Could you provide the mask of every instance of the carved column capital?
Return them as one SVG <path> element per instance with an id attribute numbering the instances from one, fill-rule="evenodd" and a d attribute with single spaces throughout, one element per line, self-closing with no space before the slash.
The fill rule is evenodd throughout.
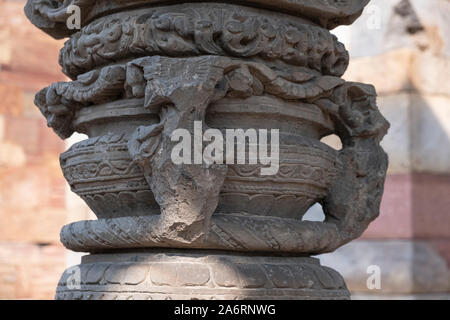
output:
<path id="1" fill-rule="evenodd" d="M 191 3 L 156 0 L 70 0 L 58 1 L 36 0 L 27 2 L 26 13 L 34 24 L 55 37 L 69 37 L 60 53 L 60 65 L 71 81 L 54 83 L 37 94 L 36 103 L 50 126 L 63 140 L 75 132 L 86 133 L 89 138 L 73 146 L 61 156 L 61 167 L 70 186 L 96 214 L 97 220 L 74 222 L 61 230 L 61 242 L 70 250 L 93 253 L 93 269 L 103 273 L 103 251 L 111 269 L 122 269 L 124 264 L 110 261 L 116 250 L 157 249 L 166 252 L 172 249 L 180 250 L 173 257 L 185 267 L 185 254 L 197 264 L 205 260 L 207 280 L 197 284 L 196 296 L 211 288 L 209 268 L 221 268 L 211 262 L 222 257 L 217 250 L 230 257 L 226 265 L 235 268 L 244 267 L 261 276 L 260 284 L 269 291 L 255 291 L 262 296 L 274 297 L 288 290 L 293 296 L 324 295 L 340 298 L 349 295 L 340 277 L 307 259 L 301 262 L 301 270 L 295 267 L 295 259 L 273 258 L 276 254 L 307 255 L 329 252 L 358 237 L 378 215 L 387 167 L 387 157 L 379 144 L 390 126 L 377 109 L 375 89 L 369 85 L 347 82 L 341 78 L 348 66 L 349 53 L 329 30 L 338 25 L 350 23 L 360 15 L 368 0 L 278 0 L 247 0 L 234 4 L 209 1 Z M 262 162 L 235 161 L 234 148 L 239 148 L 240 141 L 225 142 L 222 146 L 233 149 L 233 155 L 221 163 L 204 161 L 203 154 L 206 140 L 200 137 L 200 150 L 191 144 L 184 152 L 201 157 L 200 161 L 175 162 L 172 154 L 179 144 L 173 133 L 182 131 L 195 140 L 198 124 L 202 132 L 210 128 L 219 135 L 235 129 L 245 135 L 258 130 L 274 130 L 278 139 L 269 149 L 276 153 L 277 169 L 269 175 L 261 174 L 266 165 Z M 181 278 L 165 255 L 136 253 L 136 258 L 148 259 L 144 267 L 154 276 L 159 265 Z M 76 32 L 65 27 L 69 6 L 78 5 L 82 11 L 81 29 Z M 322 222 L 303 221 L 304 214 L 315 203 L 322 203 L 326 219 Z M 343 150 L 335 150 L 321 142 L 322 137 L 336 133 L 343 142 Z M 154 277 L 143 288 L 144 296 L 155 297 L 160 285 Z M 250 252 L 275 263 L 261 268 L 244 255 Z M 111 292 L 112 287 L 98 282 L 92 286 L 85 280 L 83 290 Z M 309 277 L 310 286 L 287 281 L 291 273 Z M 235 287 L 249 295 L 246 279 L 229 277 L 239 282 Z M 291 270 L 280 275 L 288 284 L 287 290 L 276 284 L 279 270 Z M 179 283 L 169 282 L 168 297 L 175 297 Z M 192 250 L 214 250 L 205 258 Z M 58 292 L 60 297 L 66 297 L 63 278 Z M 232 289 L 223 289 L 229 294 L 239 297 Z M 131 289 L 123 284 L 123 291 Z"/>

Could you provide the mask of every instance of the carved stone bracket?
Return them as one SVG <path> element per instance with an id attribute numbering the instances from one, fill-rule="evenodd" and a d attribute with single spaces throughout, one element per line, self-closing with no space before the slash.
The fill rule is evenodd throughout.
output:
<path id="1" fill-rule="evenodd" d="M 188 247 L 245 251 L 278 251 L 312 253 L 328 252 L 359 236 L 378 214 L 387 166 L 387 156 L 378 144 L 387 131 L 388 124 L 376 108 L 374 87 L 353 83 L 343 83 L 332 78 L 323 77 L 308 84 L 315 83 L 316 91 L 305 90 L 305 85 L 291 83 L 271 72 L 269 68 L 253 63 L 243 63 L 232 58 L 210 57 L 179 59 L 157 57 L 137 59 L 128 65 L 131 92 L 145 92 L 145 107 L 161 106 L 161 124 L 138 128 L 129 143 L 130 153 L 143 167 L 147 179 L 161 207 L 161 216 L 127 217 L 76 223 L 65 227 L 61 234 L 61 240 L 69 249 L 77 251 L 96 251 L 109 248 L 162 247 Z M 169 155 L 174 144 L 170 139 L 171 132 L 178 128 L 192 128 L 194 120 L 204 121 L 206 109 L 211 102 L 226 95 L 229 88 L 224 80 L 231 70 L 235 72 L 242 68 L 259 79 L 265 91 L 286 96 L 313 100 L 331 115 L 336 125 L 336 132 L 342 139 L 345 148 L 338 154 L 340 159 L 345 165 L 323 202 L 327 220 L 322 223 L 270 217 L 253 217 L 238 215 L 212 215 L 217 205 L 217 199 L 226 171 L 224 166 L 174 165 Z M 146 84 L 143 91 L 137 77 L 145 78 Z M 127 234 L 125 238 L 116 234 Z"/>
<path id="2" fill-rule="evenodd" d="M 59 282 L 55 299 L 136 299 L 212 299 L 216 298 L 225 299 L 295 299 L 303 298 L 308 299 L 347 299 L 349 294 L 342 277 L 336 271 L 320 265 L 319 259 L 308 257 L 290 257 L 248 256 L 196 251 L 172 250 L 168 252 L 161 251 L 145 252 L 138 255 L 130 253 L 102 254 L 83 257 L 83 263 L 77 266 L 83 276 L 77 288 L 69 289 L 73 269 L 66 270 Z"/>

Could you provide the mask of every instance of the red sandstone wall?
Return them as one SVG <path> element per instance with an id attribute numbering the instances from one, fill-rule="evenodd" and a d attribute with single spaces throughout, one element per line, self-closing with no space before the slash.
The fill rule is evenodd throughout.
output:
<path id="1" fill-rule="evenodd" d="M 67 221 L 65 204 L 65 181 L 59 168 L 59 155 L 65 148 L 64 144 L 46 125 L 45 121 L 33 103 L 35 93 L 52 82 L 65 80 L 57 63 L 58 52 L 63 42 L 55 41 L 31 25 L 23 14 L 24 1 L 0 0 L 0 299 L 29 299 L 34 298 L 53 299 L 54 289 L 60 275 L 65 268 L 65 251 L 59 243 L 59 230 Z"/>
<path id="2" fill-rule="evenodd" d="M 391 174 L 387 176 L 387 180 L 385 186 L 385 191 L 382 203 L 380 216 L 369 228 L 365 233 L 363 238 L 368 239 L 412 239 L 425 240 L 430 242 L 450 264 L 450 175 L 446 174 L 412 173 L 414 174 Z"/>

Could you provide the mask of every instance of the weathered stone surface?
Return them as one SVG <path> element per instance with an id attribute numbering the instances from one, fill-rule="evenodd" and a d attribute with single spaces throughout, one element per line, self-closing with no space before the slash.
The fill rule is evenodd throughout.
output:
<path id="1" fill-rule="evenodd" d="M 132 285 L 136 285 L 143 282 L 146 278 L 149 270 L 149 266 L 144 264 L 139 264 L 133 262 L 129 263 L 124 263 L 117 265 L 109 266 L 105 272 L 104 276 L 106 281 L 111 284 Z"/>
<path id="2" fill-rule="evenodd" d="M 383 151 L 376 146 L 372 149 L 372 142 L 376 145 L 389 126 L 376 109 L 373 87 L 350 83 L 339 86 L 340 80 L 325 76 L 314 79 L 304 85 L 292 83 L 282 78 L 260 64 L 239 62 L 225 58 L 209 56 L 205 58 L 177 59 L 145 58 L 132 61 L 125 68 L 126 77 L 122 80 L 129 86 L 136 87 L 139 81 L 144 82 L 149 77 L 145 92 L 139 93 L 138 97 L 144 96 L 145 106 L 152 108 L 166 101 L 172 101 L 180 112 L 171 110 L 162 113 L 161 124 L 153 124 L 146 129 L 141 127 L 129 138 L 120 135 L 97 137 L 84 143 L 90 148 L 98 143 L 102 144 L 113 143 L 128 139 L 128 147 L 131 155 L 140 165 L 158 203 L 168 203 L 167 209 L 163 207 L 161 215 L 144 216 L 139 219 L 135 219 L 126 214 L 122 217 L 83 223 L 62 230 L 62 240 L 66 246 L 74 250 L 93 249 L 111 246 L 118 247 L 140 247 L 173 245 L 187 247 L 240 250 L 244 248 L 261 251 L 274 250 L 305 252 L 317 252 L 329 250 L 362 232 L 370 221 L 378 214 L 376 208 L 381 194 L 367 192 L 374 207 L 355 208 L 351 213 L 343 204 L 341 215 L 356 215 L 369 210 L 359 228 L 355 228 L 350 220 L 339 228 L 350 228 L 343 239 L 333 224 L 314 224 L 298 221 L 266 220 L 273 230 L 275 242 L 283 243 L 283 247 L 271 244 L 265 234 L 258 230 L 256 240 L 239 236 L 240 232 L 247 233 L 252 229 L 263 228 L 258 221 L 241 225 L 245 221 L 251 222 L 253 218 L 241 217 L 212 217 L 212 221 L 217 226 L 208 231 L 203 223 L 201 231 L 196 224 L 205 217 L 206 226 L 217 204 L 217 191 L 209 187 L 196 193 L 183 194 L 189 188 L 179 187 L 191 182 L 179 180 L 175 188 L 166 183 L 171 180 L 170 176 L 180 177 L 193 176 L 204 184 L 208 181 L 201 175 L 220 180 L 211 180 L 212 185 L 217 186 L 217 182 L 224 178 L 222 169 L 202 169 L 186 166 L 186 174 L 179 174 L 180 166 L 173 166 L 170 155 L 174 143 L 170 141 L 170 136 L 175 128 L 192 128 L 193 115 L 185 112 L 192 105 L 199 109 L 198 114 L 205 114 L 204 109 L 211 99 L 219 99 L 228 92 L 215 92 L 214 86 L 221 81 L 225 69 L 248 68 L 253 71 L 249 75 L 263 82 L 266 93 L 290 99 L 314 99 L 318 94 L 321 99 L 316 102 L 319 106 L 336 103 L 341 106 L 342 110 L 328 111 L 340 118 L 341 124 L 345 129 L 339 133 L 349 147 L 343 150 L 342 159 L 337 158 L 334 163 L 340 171 L 340 162 L 367 148 L 371 149 L 369 158 L 359 157 L 361 171 L 358 178 L 354 176 L 354 168 L 348 168 L 349 172 L 341 172 L 342 176 L 348 174 L 348 188 L 355 188 L 353 192 L 361 194 L 356 185 L 376 181 L 381 183 L 366 185 L 370 188 L 382 188 L 382 181 L 386 167 L 386 159 Z M 80 102 L 95 101 L 99 99 L 108 99 L 103 92 L 108 89 L 109 84 L 107 80 L 110 72 L 116 73 L 116 68 L 102 71 L 95 90 L 91 90 L 87 86 L 87 95 L 72 94 L 81 83 L 58 83 L 68 89 L 52 87 L 38 95 L 39 106 L 44 115 L 51 118 L 56 131 L 63 136 L 71 133 L 72 128 L 67 126 L 67 120 L 77 116 L 67 110 L 65 117 L 59 113 L 54 119 L 51 112 L 53 97 L 58 91 L 63 90 L 66 102 L 70 98 Z M 211 206 L 208 214 L 202 213 L 183 228 L 192 228 L 177 233 L 187 232 L 180 238 L 174 233 L 164 234 L 164 229 L 170 230 L 172 223 L 179 223 L 179 219 L 168 216 L 165 212 L 195 212 L 204 205 Z M 342 190 L 342 180 L 336 180 L 336 173 L 329 173 L 330 181 L 322 174 L 323 187 L 332 187 L 338 190 L 330 192 L 330 206 L 326 201 L 327 210 L 340 210 L 338 203 L 343 201 L 350 194 L 347 189 L 343 195 L 338 195 Z M 286 241 L 278 237 L 276 229 L 293 224 L 298 225 L 297 240 Z M 357 107 L 353 108 L 353 99 L 364 99 L 368 113 L 364 116 L 372 119 L 366 124 L 363 120 L 356 124 L 351 118 L 360 113 Z M 139 149 L 140 130 L 149 130 L 150 144 L 155 146 L 149 155 Z M 133 241 L 114 239 L 114 229 L 120 230 L 123 225 L 140 225 L 137 229 L 126 227 L 133 235 Z M 176 72 L 176 67 L 189 70 L 193 65 L 191 72 L 200 76 L 196 81 L 173 78 L 171 74 Z M 66 159 L 69 154 L 62 156 L 62 164 L 67 178 L 71 184 L 81 184 L 69 173 L 75 170 Z M 165 199 L 174 197 L 177 193 L 182 199 L 193 198 L 187 205 L 197 207 L 194 211 L 188 207 L 181 209 L 178 205 L 179 201 L 173 203 Z M 236 229 L 236 238 L 230 242 L 221 238 L 220 231 L 227 224 L 231 224 L 225 229 Z M 321 158 L 328 157 L 332 159 L 337 155 L 326 148 L 317 146 L 312 148 L 319 152 Z M 179 101 L 181 92 L 172 81 L 185 81 L 183 88 L 184 94 L 193 98 Z M 308 153 L 312 154 L 311 143 L 300 139 L 297 147 L 308 148 Z M 96 233 L 101 231 L 103 243 L 90 238 Z M 312 227 L 317 229 L 314 233 L 308 236 L 302 231 Z M 114 212 L 114 202 L 108 201 L 109 205 L 105 207 L 109 212 Z M 219 213 L 233 213 L 241 210 L 221 211 L 219 206 Z M 143 69 L 142 79 L 134 75 L 139 75 L 139 68 Z M 98 209 L 99 217 L 109 218 Z M 162 125 L 169 120 L 174 121 L 170 126 Z M 197 243 L 193 240 L 198 237 L 205 237 Z M 164 166 L 168 172 L 156 170 Z M 160 74 L 158 81 L 153 80 L 156 74 Z M 83 145 L 76 145 L 73 152 L 79 149 Z M 158 147 L 166 151 L 162 153 L 156 151 Z M 333 181 L 341 181 L 336 186 L 332 185 Z M 197 201 L 208 201 L 200 206 Z M 89 230 L 81 231 L 85 226 L 89 226 Z M 99 205 L 102 200 L 93 198 Z M 310 200 L 320 200 L 322 195 Z M 329 95 L 328 103 L 323 95 Z M 133 210 L 135 215 L 144 215 Z M 223 190 L 228 191 L 226 182 Z M 239 169 L 233 169 L 239 176 Z M 154 234 L 149 239 L 146 234 Z M 161 238 L 156 242 L 151 238 Z M 199 103 L 195 103 L 194 94 Z M 283 216 L 282 212 L 275 215 Z M 237 246 L 231 243 L 237 241 Z M 302 180 L 309 179 L 305 176 Z"/>
<path id="3" fill-rule="evenodd" d="M 136 0 L 116 1 L 96 0 L 96 6 L 89 0 L 76 1 L 72 0 L 61 3 L 55 4 L 44 3 L 33 0 L 29 0 L 25 8 L 25 12 L 27 16 L 35 25 L 56 38 L 62 38 L 76 32 L 73 30 L 69 30 L 65 23 L 71 14 L 66 9 L 71 5 L 76 4 L 82 9 L 83 13 L 82 19 L 83 25 L 87 22 L 110 11 L 114 11 L 126 10 L 127 5 L 136 5 L 136 3 L 142 4 L 161 5 L 171 1 L 163 0 Z M 280 0 L 275 3 L 271 0 L 243 0 L 241 4 L 249 4 L 281 11 L 290 11 L 303 16 L 320 24 L 324 27 L 331 28 L 341 24 L 350 24 L 361 14 L 364 7 L 370 0 L 350 0 L 343 2 L 332 2 L 325 0 Z"/>
<path id="4" fill-rule="evenodd" d="M 239 7 L 222 4 L 190 4 L 129 11 L 126 20 L 122 21 L 122 13 L 110 15 L 96 24 L 87 26 L 78 33 L 72 36 L 61 51 L 60 58 L 64 73 L 74 78 L 78 75 L 107 64 L 113 59 L 135 58 L 137 52 L 142 56 L 149 55 L 188 56 L 197 55 L 226 55 L 249 58 L 256 57 L 264 59 L 277 60 L 300 66 L 308 67 L 324 74 L 341 76 L 346 69 L 348 62 L 348 54 L 343 45 L 325 29 L 305 24 L 303 20 L 287 15 L 273 15 L 257 9 L 243 8 L 239 16 L 234 15 Z M 315 41 L 320 41 L 323 46 L 317 51 Z M 204 25 L 201 36 L 198 35 L 200 23 Z M 245 40 L 248 44 L 244 46 L 240 40 Z M 114 38 L 106 36 L 115 33 Z M 166 42 L 164 38 L 172 38 Z M 149 29 L 153 30 L 150 35 Z M 180 30 L 182 24 L 184 29 Z"/>
<path id="5" fill-rule="evenodd" d="M 109 254 L 96 254 L 83 257 L 82 264 L 74 267 L 79 269 L 75 274 L 72 267 L 62 277 L 58 285 L 56 299 L 134 299 L 138 300 L 163 299 L 305 299 L 349 299 L 348 292 L 342 279 L 334 270 L 321 266 L 318 260 L 313 258 L 296 258 L 268 256 L 241 256 L 223 253 L 206 253 L 185 250 L 166 253 L 161 252 Z M 81 276 L 77 281 L 79 288 L 69 286 L 74 274 Z M 297 279 L 293 276 L 301 275 L 304 279 Z"/>
<path id="6" fill-rule="evenodd" d="M 387 167 L 387 156 L 379 144 L 390 126 L 377 109 L 375 87 L 340 79 L 348 64 L 348 52 L 327 29 L 356 20 L 368 1 L 281 1 L 251 0 L 236 4 L 204 3 L 166 5 L 167 1 L 76 1 L 83 13 L 80 33 L 66 29 L 67 6 L 76 2 L 51 3 L 29 0 L 24 10 L 34 24 L 54 37 L 71 36 L 60 53 L 60 65 L 72 81 L 55 83 L 37 93 L 35 102 L 50 127 L 64 140 L 76 132 L 88 134 L 88 139 L 74 145 L 60 157 L 62 170 L 73 191 L 90 206 L 99 220 L 74 222 L 61 230 L 61 240 L 68 249 L 83 252 L 144 248 L 185 249 L 183 254 L 170 255 L 136 254 L 131 261 L 126 254 L 91 255 L 80 265 L 83 289 L 71 291 L 63 287 L 71 280 L 70 269 L 62 276 L 57 298 L 141 298 L 227 297 L 236 298 L 346 298 L 345 284 L 336 272 L 320 266 L 313 259 L 264 256 L 247 257 L 248 252 L 311 254 L 329 252 L 360 236 L 378 214 Z M 197 123 L 220 132 L 230 128 L 279 129 L 279 171 L 265 177 L 262 165 L 200 161 L 176 163 L 171 153 L 179 144 L 172 138 L 175 132 L 182 130 L 195 137 Z M 301 221 L 307 209 L 318 201 L 323 205 L 326 221 Z M 322 138 L 336 133 L 342 143 L 342 150 L 335 150 L 320 142 Z M 192 249 L 226 250 L 237 253 L 197 255 Z M 190 146 L 195 158 L 203 151 Z M 143 5 L 138 10 L 127 6 L 138 2 Z M 140 294 L 130 294 L 136 287 Z M 92 284 L 93 279 L 100 279 L 98 284 Z"/>

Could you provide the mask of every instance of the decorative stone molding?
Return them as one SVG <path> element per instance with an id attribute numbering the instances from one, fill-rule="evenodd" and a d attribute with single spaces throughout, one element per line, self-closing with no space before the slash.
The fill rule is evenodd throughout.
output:
<path id="1" fill-rule="evenodd" d="M 243 11 L 236 11 L 240 7 L 223 4 L 184 4 L 175 6 L 133 10 L 124 18 L 121 12 L 93 22 L 71 37 L 66 43 L 60 54 L 60 62 L 66 75 L 73 77 L 97 67 L 116 61 L 138 56 L 162 55 L 173 56 L 186 56 L 217 55 L 264 59 L 274 63 L 278 61 L 308 68 L 327 75 L 342 76 L 348 65 L 348 54 L 343 45 L 328 31 L 302 19 L 286 15 L 261 15 L 260 10 L 241 7 Z"/>
<path id="2" fill-rule="evenodd" d="M 57 1 L 45 0 L 28 0 L 25 10 L 26 15 L 34 25 L 56 38 L 61 38 L 69 36 L 77 31 L 75 30 L 69 30 L 65 24 L 70 15 L 66 9 L 71 5 L 78 5 L 84 13 L 82 17 L 82 24 L 86 25 L 95 19 L 104 16 L 110 12 L 117 11 L 123 11 L 137 6 L 156 5 L 160 5 L 168 2 L 173 4 L 173 1 L 163 0 L 61 0 Z M 294 15 L 303 16 L 307 19 L 316 23 L 325 28 L 331 29 L 339 25 L 346 24 L 350 24 L 360 16 L 364 7 L 367 5 L 370 0 L 260 0 L 243 0 L 238 3 L 279 11 L 294 13 Z M 206 3 L 215 1 L 203 1 Z M 185 1 L 177 1 L 182 3 Z"/>
<path id="3" fill-rule="evenodd" d="M 290 290 L 282 296 L 290 298 L 345 298 L 348 294 L 340 278 L 318 264 L 304 269 L 305 275 L 315 273 L 311 283 L 322 283 L 313 290 L 289 282 L 295 264 L 303 265 L 303 258 L 274 258 L 279 253 L 301 256 L 329 252 L 358 237 L 378 215 L 387 166 L 387 157 L 379 144 L 390 126 L 377 109 L 374 88 L 369 85 L 347 82 L 340 78 L 348 64 L 348 52 L 327 29 L 354 20 L 368 1 L 243 1 L 238 4 L 201 3 L 168 5 L 163 1 L 29 1 L 25 11 L 35 24 L 54 36 L 72 34 L 62 26 L 67 5 L 76 4 L 84 10 L 83 30 L 71 35 L 60 55 L 60 64 L 73 81 L 56 83 L 36 94 L 36 104 L 60 138 L 66 138 L 76 131 L 88 134 L 89 139 L 73 146 L 61 156 L 61 168 L 73 191 L 83 198 L 97 216 L 99 220 L 74 222 L 61 230 L 61 242 L 70 250 L 93 253 L 91 262 L 81 263 L 83 288 L 72 294 L 64 288 L 64 275 L 57 292 L 57 298 L 112 298 L 112 291 L 121 292 L 117 297 L 138 297 L 132 294 L 136 279 L 119 283 L 108 281 L 106 269 L 122 274 L 129 267 L 140 276 L 142 270 L 152 278 L 162 271 L 152 271 L 151 263 L 116 262 L 114 250 L 125 250 L 139 259 L 146 259 L 154 254 L 132 253 L 136 249 L 183 250 L 174 258 L 182 268 L 186 259 L 197 265 L 203 264 L 209 269 L 206 282 L 200 284 L 193 297 L 214 297 L 251 298 L 244 287 L 222 290 L 214 275 L 221 271 L 209 260 L 220 255 L 228 257 L 227 268 L 234 268 L 236 258 L 246 267 L 245 277 L 265 275 L 260 298 L 275 298 L 280 296 L 275 273 L 264 267 L 264 261 L 276 260 L 286 272 L 279 275 Z M 177 143 L 171 140 L 175 130 L 184 129 L 193 135 L 195 122 L 201 122 L 203 129 L 254 128 L 279 129 L 280 168 L 273 176 L 260 175 L 261 164 L 175 164 L 170 155 Z M 160 283 L 141 277 L 146 284 L 139 298 L 181 298 L 174 292 L 181 292 L 195 277 L 187 272 L 187 282 L 174 284 L 174 289 L 161 294 Z M 308 208 L 318 202 L 322 204 L 326 217 L 324 222 L 301 221 Z M 337 151 L 320 142 L 321 138 L 334 133 L 341 138 L 344 149 Z M 170 273 L 172 266 L 162 253 L 162 265 L 171 281 L 179 276 Z M 100 276 L 92 288 L 88 269 Z M 320 274 L 328 274 L 333 280 L 327 285 Z M 194 252 L 208 249 L 208 259 Z M 261 264 L 250 263 L 256 253 Z M 304 257 L 307 266 L 313 260 Z M 268 6 L 279 10 L 267 11 Z M 105 257 L 108 267 L 101 260 Z"/>
<path id="4" fill-rule="evenodd" d="M 343 279 L 336 271 L 320 265 L 317 259 L 304 257 L 288 258 L 257 256 L 246 256 L 193 252 L 187 255 L 181 251 L 166 253 L 162 252 L 134 254 L 118 254 L 114 256 L 101 254 L 85 257 L 79 271 L 83 276 L 79 289 L 70 290 L 66 288 L 72 274 L 70 269 L 64 273 L 58 285 L 56 299 L 108 300 L 117 299 L 125 300 L 198 299 L 264 299 L 276 297 L 276 299 L 346 299 L 348 295 Z"/>

